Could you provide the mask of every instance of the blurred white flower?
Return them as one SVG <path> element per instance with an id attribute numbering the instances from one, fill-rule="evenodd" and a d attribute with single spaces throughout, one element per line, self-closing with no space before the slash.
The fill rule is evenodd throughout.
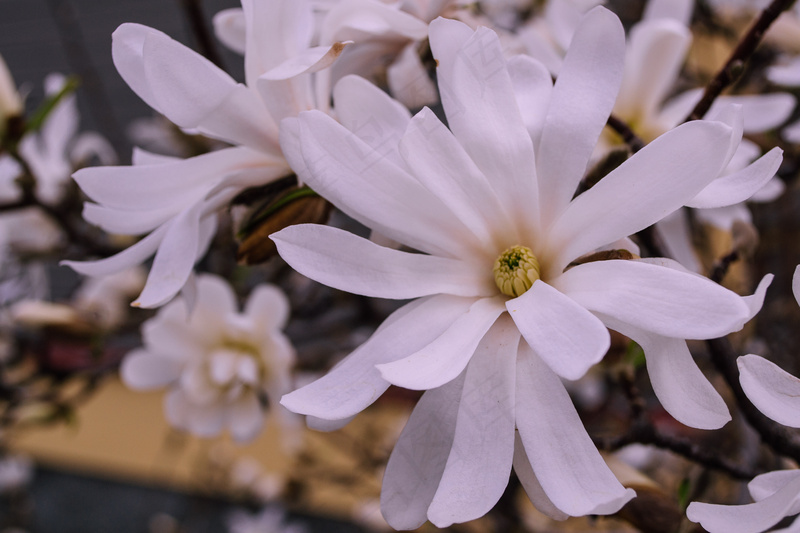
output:
<path id="1" fill-rule="evenodd" d="M 84 169 L 74 175 L 76 182 L 95 203 L 86 203 L 83 218 L 111 233 L 130 235 L 149 234 L 141 241 L 115 256 L 93 262 L 63 262 L 82 274 L 101 277 L 142 262 L 156 253 L 146 286 L 134 305 L 157 308 L 173 298 L 187 283 L 196 261 L 205 254 L 216 229 L 216 213 L 247 187 L 262 185 L 292 173 L 278 143 L 278 125 L 283 118 L 310 109 L 329 109 L 330 91 L 317 92 L 316 73 L 330 66 L 346 45 L 338 42 L 311 48 L 314 21 L 310 5 L 305 0 L 243 0 L 245 66 L 246 84 L 237 83 L 228 74 L 203 57 L 159 31 L 139 24 L 123 24 L 114 32 L 112 50 L 115 66 L 128 85 L 149 105 L 182 128 L 236 145 L 185 160 L 136 151 L 133 166 Z"/>
<path id="2" fill-rule="evenodd" d="M 196 303 L 191 314 L 187 315 L 186 304 L 179 299 L 166 306 L 142 326 L 144 347 L 128 354 L 121 365 L 121 376 L 126 385 L 139 391 L 170 387 L 165 399 L 165 410 L 168 421 L 174 426 L 204 437 L 216 435 L 227 427 L 236 441 L 247 441 L 255 438 L 262 428 L 267 408 L 282 416 L 274 403 L 290 387 L 290 371 L 294 361 L 294 349 L 281 331 L 287 321 L 289 311 L 287 297 L 272 285 L 260 285 L 253 290 L 243 313 L 239 313 L 235 295 L 226 281 L 216 276 L 198 275 Z"/>
<path id="3" fill-rule="evenodd" d="M 300 273 L 334 288 L 373 297 L 416 300 L 391 315 L 367 342 L 321 379 L 282 398 L 283 405 L 329 427 L 341 426 L 379 397 L 391 384 L 425 391 L 393 451 L 383 481 L 382 510 L 393 528 L 414 529 L 429 519 L 440 528 L 482 516 L 499 500 L 513 466 L 536 507 L 554 518 L 615 512 L 634 495 L 619 484 L 590 440 L 560 379 L 577 379 L 603 357 L 611 342 L 607 326 L 635 339 L 644 348 L 653 385 L 665 408 L 681 421 L 695 427 L 718 428 L 731 418 L 724 402 L 694 363 L 683 339 L 712 338 L 740 328 L 762 305 L 765 282 L 754 297 L 743 298 L 666 260 L 574 261 L 599 249 L 632 246 L 625 238 L 655 222 L 690 200 L 725 168 L 739 140 L 732 128 L 722 122 L 694 121 L 658 138 L 586 192 L 572 200 L 616 97 L 623 69 L 624 32 L 617 18 L 604 8 L 595 8 L 582 19 L 555 85 L 545 67 L 527 56 L 505 60 L 497 35 L 484 27 L 474 32 L 459 22 L 437 18 L 429 28 L 449 130 L 426 108 L 410 120 L 398 143 L 376 149 L 322 113 L 312 111 L 284 122 L 283 147 L 293 165 L 304 167 L 308 184 L 349 215 L 388 238 L 425 253 L 409 253 L 383 247 L 333 227 L 307 224 L 290 227 L 272 236 L 283 258 Z M 391 111 L 362 106 L 363 120 L 381 120 Z"/>
<path id="4" fill-rule="evenodd" d="M 6 122 L 8 118 L 21 114 L 24 110 L 22 98 L 18 92 L 12 76 L 2 56 L 0 56 L 0 136 L 5 133 Z"/>
<path id="5" fill-rule="evenodd" d="M 18 454 L 8 454 L 0 458 L 0 494 L 16 491 L 23 488 L 30 483 L 33 476 L 34 464 L 32 460 L 26 456 Z"/>

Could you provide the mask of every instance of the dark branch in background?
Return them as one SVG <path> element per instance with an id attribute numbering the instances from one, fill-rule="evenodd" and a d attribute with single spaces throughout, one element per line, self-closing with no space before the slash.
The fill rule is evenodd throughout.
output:
<path id="1" fill-rule="evenodd" d="M 648 420 L 640 419 L 634 422 L 625 434 L 611 438 L 604 438 L 592 437 L 594 444 L 600 449 L 606 451 L 615 451 L 627 445 L 636 443 L 653 445 L 659 448 L 668 450 L 685 458 L 709 468 L 723 472 L 736 479 L 743 480 L 750 480 L 762 472 L 746 468 L 728 460 L 716 451 L 709 451 L 687 440 L 659 432 Z"/>
<path id="2" fill-rule="evenodd" d="M 224 70 L 224 66 L 214 39 L 206 24 L 205 17 L 199 0 L 178 0 L 190 24 L 191 30 L 200 53 L 202 55 L 219 67 Z"/>
<path id="3" fill-rule="evenodd" d="M 77 16 L 70 0 L 47 0 L 53 21 L 56 26 L 71 69 L 78 75 L 91 103 L 89 110 L 100 132 L 111 142 L 118 154 L 124 154 L 130 152 L 130 146 L 117 120 L 100 77 L 88 51 Z"/>
<path id="4" fill-rule="evenodd" d="M 706 87 L 702 97 L 685 121 L 697 120 L 702 118 L 706 114 L 717 97 L 740 76 L 744 69 L 745 64 L 760 43 L 766 31 L 779 15 L 793 4 L 796 0 L 773 0 L 769 6 L 765 9 L 743 37 L 723 67 Z"/>
<path id="5" fill-rule="evenodd" d="M 629 125 L 614 115 L 612 113 L 607 120 L 607 125 L 612 128 L 615 132 L 621 136 L 623 140 L 631 149 L 634 154 L 644 147 L 646 143 L 631 129 Z"/>

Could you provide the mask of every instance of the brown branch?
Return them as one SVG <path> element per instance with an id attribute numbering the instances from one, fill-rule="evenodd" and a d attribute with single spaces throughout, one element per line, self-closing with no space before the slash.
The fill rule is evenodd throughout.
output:
<path id="1" fill-rule="evenodd" d="M 612 114 L 609 117 L 606 124 L 615 131 L 631 149 L 632 152 L 635 153 L 642 149 L 646 143 L 632 130 L 628 124 Z"/>
<path id="2" fill-rule="evenodd" d="M 726 63 L 706 87 L 703 96 L 685 120 L 688 121 L 701 119 L 706 114 L 717 97 L 743 73 L 744 66 L 760 43 L 766 31 L 782 12 L 791 7 L 795 0 L 773 0 L 769 6 L 763 10 L 759 17 L 748 30 L 735 49 Z"/>

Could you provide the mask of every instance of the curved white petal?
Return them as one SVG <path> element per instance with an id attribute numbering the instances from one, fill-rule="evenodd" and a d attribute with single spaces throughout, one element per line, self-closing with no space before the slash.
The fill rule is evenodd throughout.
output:
<path id="1" fill-rule="evenodd" d="M 272 330 L 278 330 L 284 328 L 288 320 L 290 311 L 288 298 L 278 287 L 271 285 L 262 285 L 258 286 L 252 291 L 244 308 L 244 314 L 250 319 L 259 324 L 261 328 Z"/>
<path id="2" fill-rule="evenodd" d="M 232 436 L 236 441 L 241 443 L 250 441 L 256 437 L 263 427 L 265 414 L 262 408 L 257 395 L 251 392 L 245 395 L 227 409 L 228 425 Z"/>
<path id="3" fill-rule="evenodd" d="M 389 387 L 389 383 L 384 380 L 375 365 L 396 360 L 415 352 L 431 343 L 445 331 L 462 315 L 467 312 L 473 300 L 448 296 L 435 296 L 407 304 L 388 318 L 366 343 L 357 349 L 319 380 L 282 397 L 281 404 L 291 411 L 329 420 L 341 420 L 357 414 L 373 402 Z"/>
<path id="4" fill-rule="evenodd" d="M 521 440 L 536 477 L 550 501 L 562 512 L 572 516 L 582 516 L 588 514 L 610 514 L 618 510 L 635 495 L 633 490 L 624 488 L 615 477 L 602 458 L 589 437 L 561 381 L 535 354 L 523 341 L 520 346 L 517 368 L 517 425 Z"/>
<path id="5" fill-rule="evenodd" d="M 166 224 L 158 228 L 147 236 L 128 248 L 110 257 L 93 261 L 60 261 L 61 265 L 68 266 L 80 274 L 91 276 L 105 276 L 116 273 L 142 263 L 149 257 L 154 254 L 161 243 L 170 225 Z"/>
<path id="6" fill-rule="evenodd" d="M 558 509 L 548 497 L 535 475 L 529 461 L 523 445 L 518 433 L 515 433 L 515 439 L 513 465 L 514 470 L 526 493 L 536 509 L 553 519 L 561 521 L 566 519 L 570 516 Z"/>
<path id="7" fill-rule="evenodd" d="M 610 346 L 610 336 L 607 329 L 600 320 L 567 296 L 541 280 L 537 280 L 530 289 L 521 296 L 506 302 L 506 308 L 530 347 L 555 373 L 566 379 L 575 380 L 583 376 L 590 367 L 601 360 Z"/>
<path id="8" fill-rule="evenodd" d="M 492 295 L 496 290 L 484 269 L 459 260 L 401 251 L 382 247 L 352 233 L 329 226 L 313 224 L 298 224 L 271 235 L 282 258 L 300 273 L 323 284 L 352 293 L 381 298 L 406 299 L 440 293 L 474 297 Z"/>
<path id="9" fill-rule="evenodd" d="M 794 469 L 792 470 L 781 470 L 769 472 L 757 476 L 747 484 L 748 490 L 755 501 L 760 501 L 773 495 L 790 483 L 795 480 L 800 479 L 800 469 Z M 787 514 L 796 514 L 791 512 Z"/>
<path id="10" fill-rule="evenodd" d="M 344 427 L 356 417 L 354 416 L 338 420 L 330 420 L 319 418 L 309 415 L 306 418 L 306 423 L 309 428 L 316 431 L 329 432 L 336 431 Z"/>
<path id="11" fill-rule="evenodd" d="M 428 508 L 436 492 L 450 454 L 456 429 L 456 421 L 466 372 L 456 379 L 441 387 L 425 392 L 415 407 L 392 452 L 385 470 L 381 495 L 381 510 L 386 521 L 395 529 L 406 530 L 418 528 L 426 521 Z"/>
<path id="12" fill-rule="evenodd" d="M 553 87 L 552 77 L 547 68 L 540 62 L 526 55 L 518 55 L 508 59 L 508 68 L 518 104 L 526 127 L 536 150 L 544 127 Z"/>
<path id="13" fill-rule="evenodd" d="M 441 480 L 428 511 L 428 517 L 432 523 L 441 528 L 481 517 L 496 504 L 507 486 L 513 458 L 515 427 L 515 376 L 519 334 L 513 322 L 507 317 L 501 317 L 485 335 L 468 365 L 458 410 L 454 439 Z"/>
<path id="14" fill-rule="evenodd" d="M 318 46 L 309 48 L 290 58 L 261 75 L 260 79 L 273 80 L 286 80 L 304 74 L 310 74 L 331 66 L 343 51 L 348 44 L 352 44 L 352 40 L 343 42 L 338 42 L 331 45 Z"/>
<path id="15" fill-rule="evenodd" d="M 654 228 L 664 247 L 665 254 L 673 258 L 690 271 L 698 273 L 702 272 L 702 266 L 693 245 L 691 229 L 688 218 L 687 209 L 681 208 L 656 223 Z"/>
<path id="16" fill-rule="evenodd" d="M 147 80 L 144 67 L 143 48 L 148 35 L 159 34 L 167 38 L 162 32 L 139 24 L 131 23 L 126 23 L 119 26 L 112 34 L 112 56 L 114 64 L 121 76 L 131 89 L 146 103 L 155 110 L 163 114 L 165 113 L 160 107 Z"/>
<path id="17" fill-rule="evenodd" d="M 747 200 L 763 187 L 773 178 L 781 164 L 783 151 L 779 148 L 775 147 L 767 153 L 748 166 L 743 169 L 719 178 L 713 181 L 685 205 L 695 208 L 713 208 L 727 206 Z"/>
<path id="18" fill-rule="evenodd" d="M 792 283 L 792 291 L 796 301 L 800 306 L 800 265 L 798 265 L 795 270 L 793 274 Z"/>
<path id="19" fill-rule="evenodd" d="M 502 203 L 511 214 L 512 219 L 525 221 L 526 227 L 536 227 L 538 223 L 538 195 L 533 145 L 520 113 L 502 47 L 496 34 L 487 28 L 481 27 L 464 40 L 466 26 L 459 22 L 438 18 L 430 24 L 430 43 L 434 56 L 438 61 L 438 79 L 441 96 L 450 129 L 478 167 L 489 179 Z M 461 46 L 454 46 L 453 36 Z"/>
<path id="20" fill-rule="evenodd" d="M 246 46 L 246 24 L 244 14 L 242 8 L 229 8 L 218 12 L 214 15 L 212 21 L 216 37 L 228 48 L 244 56 Z"/>
<path id="21" fill-rule="evenodd" d="M 745 505 L 731 506 L 692 502 L 687 509 L 687 517 L 692 521 L 700 524 L 711 533 L 759 533 L 768 529 L 784 518 L 800 497 L 800 479 L 795 479 L 771 496 L 755 503 Z"/>
<path id="22" fill-rule="evenodd" d="M 602 179 L 599 183 L 572 201 L 563 214 L 552 226 L 548 241 L 551 250 L 557 250 L 557 258 L 550 267 L 554 276 L 572 260 L 601 246 L 644 229 L 682 206 L 719 175 L 727 155 L 732 129 L 719 122 L 693 121 L 673 129 L 650 143 Z"/>
<path id="23" fill-rule="evenodd" d="M 683 26 L 689 26 L 691 20 L 694 7 L 694 0 L 649 0 L 646 4 L 644 12 L 641 20 L 670 19 L 680 22 Z"/>
<path id="24" fill-rule="evenodd" d="M 412 42 L 405 47 L 393 64 L 388 67 L 386 72 L 389 89 L 394 98 L 409 109 L 418 109 L 424 106 L 436 104 L 439 99 L 437 86 L 430 78 L 426 69 L 421 60 L 417 49 L 418 43 Z"/>
<path id="25" fill-rule="evenodd" d="M 737 358 L 740 375 L 740 383 L 747 396 L 759 410 L 767 416 L 780 423 L 792 427 L 800 428 L 800 379 L 788 373 L 773 363 L 757 355 L 750 354 Z"/>
<path id="26" fill-rule="evenodd" d="M 632 326 L 664 336 L 682 339 L 703 339 L 719 337 L 740 329 L 749 318 L 750 309 L 743 299 L 731 291 L 695 274 L 642 261 L 610 260 L 583 264 L 570 269 L 551 283 L 558 289 L 592 312 L 598 312 Z"/>
<path id="27" fill-rule="evenodd" d="M 732 103 L 742 105 L 744 117 L 744 132 L 749 133 L 759 133 L 776 128 L 785 122 L 791 114 L 796 104 L 796 99 L 789 93 L 771 93 L 769 94 L 726 96 L 718 97 L 707 114 L 711 115 L 718 107 Z"/>
<path id="28" fill-rule="evenodd" d="M 130 388 L 137 390 L 149 390 L 161 388 L 171 383 L 177 379 L 182 368 L 181 364 L 175 359 L 154 354 L 140 349 L 127 354 L 120 367 L 120 375 L 123 382 Z"/>
<path id="29" fill-rule="evenodd" d="M 444 204 L 431 194 L 413 177 L 328 116 L 318 111 L 311 111 L 300 114 L 300 145 L 307 170 L 306 179 L 312 188 L 347 214 L 374 230 L 411 247 L 437 255 L 469 256 L 473 254 L 477 244 L 470 234 Z"/>
<path id="30" fill-rule="evenodd" d="M 625 45 L 624 29 L 616 16 L 603 7 L 596 7 L 585 15 L 575 33 L 553 89 L 536 157 L 543 225 L 547 226 L 558 217 L 571 200 L 586 169 L 600 134 L 613 107 L 622 77 L 624 63 Z"/>
<path id="31" fill-rule="evenodd" d="M 426 390 L 441 386 L 458 376 L 467 365 L 486 333 L 505 310 L 501 297 L 480 298 L 470 307 L 469 311 L 459 317 L 437 338 L 409 356 L 392 362 L 376 365 L 385 380 L 397 386 L 415 390 Z"/>

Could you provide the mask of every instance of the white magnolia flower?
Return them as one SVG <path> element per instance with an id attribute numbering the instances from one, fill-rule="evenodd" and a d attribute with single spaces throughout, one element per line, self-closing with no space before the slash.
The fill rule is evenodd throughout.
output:
<path id="1" fill-rule="evenodd" d="M 24 109 L 22 98 L 18 92 L 12 76 L 4 59 L 0 55 L 0 134 L 4 133 L 6 125 L 6 120 L 10 117 L 21 115 Z"/>
<path id="2" fill-rule="evenodd" d="M 181 127 L 236 145 L 185 160 L 138 151 L 132 166 L 83 169 L 73 177 L 94 203 L 85 204 L 84 218 L 111 233 L 134 235 L 149 233 L 145 238 L 116 256 L 93 262 L 64 262 L 84 275 L 105 276 L 141 262 L 155 253 L 155 259 L 144 290 L 134 305 L 156 308 L 173 298 L 189 280 L 195 262 L 205 254 L 216 227 L 216 213 L 246 187 L 262 185 L 292 173 L 281 151 L 278 139 L 278 125 L 282 119 L 312 108 L 328 109 L 329 94 L 316 94 L 314 73 L 331 65 L 343 48 L 342 42 L 322 47 L 310 47 L 314 21 L 310 5 L 305 0 L 243 0 L 246 33 L 245 54 L 246 84 L 239 83 L 203 57 L 157 30 L 136 24 L 123 24 L 114 32 L 112 50 L 115 66 L 128 84 L 146 103 Z"/>
<path id="3" fill-rule="evenodd" d="M 745 299 L 666 260 L 595 261 L 571 266 L 576 259 L 604 247 L 619 248 L 621 241 L 683 205 L 717 176 L 735 150 L 735 132 L 722 122 L 694 121 L 658 138 L 582 195 L 572 200 L 615 99 L 623 69 L 624 32 L 616 16 L 597 7 L 582 20 L 555 85 L 544 65 L 524 56 L 505 61 L 497 35 L 484 27 L 474 32 L 459 22 L 437 18 L 429 28 L 449 130 L 426 108 L 409 121 L 397 144 L 359 137 L 320 112 L 311 111 L 285 123 L 282 145 L 293 166 L 302 167 L 309 185 L 349 215 L 389 238 L 425 254 L 388 249 L 336 228 L 318 225 L 295 225 L 272 236 L 283 258 L 299 272 L 326 285 L 367 296 L 415 300 L 391 315 L 366 343 L 322 378 L 284 397 L 282 403 L 320 427 L 339 427 L 381 395 L 392 384 L 425 392 L 392 453 L 383 482 L 382 503 L 385 519 L 395 528 L 413 529 L 428 519 L 440 527 L 482 516 L 497 502 L 507 483 L 512 464 L 536 507 L 553 517 L 613 513 L 634 495 L 618 483 L 587 435 L 560 379 L 577 379 L 604 356 L 610 341 L 607 326 L 622 332 L 643 345 L 656 394 L 676 418 L 695 427 L 718 428 L 730 418 L 725 404 L 691 358 L 684 339 L 710 338 L 741 328 L 760 306 L 764 291 Z M 394 108 L 354 104 L 349 105 L 366 120 L 389 125 Z M 346 103 L 349 94 L 340 92 L 336 108 Z"/>
<path id="4" fill-rule="evenodd" d="M 759 533 L 770 528 L 786 517 L 800 513 L 800 469 L 770 472 L 756 477 L 747 486 L 755 503 L 733 506 L 692 502 L 686 510 L 689 519 L 700 524 L 711 533 Z M 800 429 L 800 379 L 786 372 L 773 363 L 757 355 L 750 354 L 737 358 L 741 385 L 746 395 L 762 413 L 779 423 Z M 796 300 L 800 305 L 800 266 L 797 266 L 793 279 L 793 292 Z M 795 520 L 791 526 L 773 532 L 795 533 L 800 531 L 800 520 Z"/>
<path id="5" fill-rule="evenodd" d="M 214 436 L 227 427 L 236 441 L 252 440 L 262 429 L 266 407 L 290 389 L 290 372 L 294 359 L 293 347 L 281 332 L 288 318 L 288 300 L 275 286 L 261 285 L 252 292 L 243 313 L 239 313 L 234 293 L 223 279 L 209 275 L 200 275 L 197 282 L 196 305 L 188 317 L 185 303 L 179 299 L 162 308 L 155 317 L 144 324 L 142 330 L 144 347 L 128 354 L 121 365 L 121 376 L 126 385 L 139 391 L 170 387 L 165 399 L 165 413 L 171 425 L 201 436 Z"/>

